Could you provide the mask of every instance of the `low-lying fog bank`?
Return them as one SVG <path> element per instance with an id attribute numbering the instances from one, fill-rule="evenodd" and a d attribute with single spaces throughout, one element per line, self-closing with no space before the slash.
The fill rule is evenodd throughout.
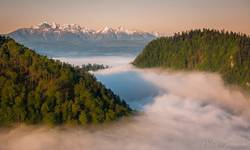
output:
<path id="1" fill-rule="evenodd" d="M 90 56 L 88 57 L 77 57 L 73 58 L 65 57 L 58 57 L 52 58 L 58 60 L 59 60 L 63 62 L 69 63 L 77 66 L 81 66 L 83 64 L 101 64 L 115 67 L 116 66 L 121 66 L 133 61 L 134 59 L 134 57 L 133 56 L 127 57 L 129 56 Z"/>
<path id="2" fill-rule="evenodd" d="M 221 79 L 218 75 L 205 73 L 193 72 L 186 73 L 180 72 L 169 72 L 153 70 L 142 70 L 136 69 L 128 65 L 115 67 L 94 73 L 101 82 L 101 76 L 105 76 L 126 73 L 133 73 L 139 76 L 136 80 L 148 81 L 148 85 L 136 86 L 139 81 L 124 82 L 119 84 L 128 84 L 127 86 L 132 88 L 135 86 L 134 90 L 143 90 L 144 86 L 148 90 L 151 86 L 158 91 L 157 95 L 150 99 L 150 102 L 143 104 L 141 109 L 142 113 L 140 115 L 132 117 L 129 120 L 116 122 L 102 128 L 93 129 L 75 128 L 58 128 L 50 129 L 46 127 L 32 127 L 22 126 L 8 131 L 0 130 L 0 150 L 91 150 L 98 150 L 102 149 L 107 150 L 164 150 L 168 149 L 173 150 L 250 150 L 250 101 L 249 97 L 236 90 L 231 90 L 225 87 Z M 115 83 L 106 81 L 106 86 L 112 88 L 116 88 Z M 143 98 L 148 98 L 147 93 Z M 150 94 L 150 91 L 145 92 Z"/>

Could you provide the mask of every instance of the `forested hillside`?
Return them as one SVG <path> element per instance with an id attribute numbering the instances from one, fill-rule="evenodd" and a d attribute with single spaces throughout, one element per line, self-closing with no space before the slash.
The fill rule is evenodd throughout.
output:
<path id="1" fill-rule="evenodd" d="M 53 124 L 77 124 L 100 123 L 118 119 L 123 116 L 128 116 L 131 112 L 129 106 L 110 90 L 106 89 L 102 84 L 96 81 L 95 77 L 91 75 L 84 69 L 50 59 L 44 56 L 38 55 L 33 51 L 17 43 L 12 39 L 0 36 L 0 125 L 7 125 L 15 123 L 23 123 L 34 124 L 38 123 Z"/>
<path id="2" fill-rule="evenodd" d="M 169 37 L 164 37 L 154 40 L 147 45 L 144 49 L 142 53 L 134 60 L 133 64 L 138 67 L 144 68 L 149 67 L 160 67 L 173 69 L 196 70 L 205 71 L 216 72 L 220 73 L 226 82 L 231 84 L 235 84 L 240 86 L 246 89 L 250 90 L 250 37 L 246 35 L 237 33 L 204 29 L 202 30 L 194 30 L 187 32 L 178 33 L 173 36 Z"/>

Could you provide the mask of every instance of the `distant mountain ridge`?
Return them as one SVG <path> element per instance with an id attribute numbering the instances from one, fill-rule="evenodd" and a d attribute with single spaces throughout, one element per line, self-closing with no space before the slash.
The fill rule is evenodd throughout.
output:
<path id="1" fill-rule="evenodd" d="M 128 30 L 121 26 L 116 29 L 107 27 L 107 25 L 105 28 L 98 30 L 90 29 L 86 27 L 81 27 L 80 25 L 74 24 L 63 24 L 61 25 L 54 22 L 53 23 L 49 23 L 46 21 L 27 29 L 29 29 L 34 31 L 43 32 L 52 32 L 60 34 L 65 33 L 73 33 L 84 34 L 88 35 L 89 39 L 92 36 L 102 35 L 113 34 L 117 36 L 117 38 L 121 38 L 118 36 L 125 35 L 130 35 L 131 37 L 134 36 L 134 38 L 141 38 L 146 39 L 144 38 L 149 38 L 152 36 L 156 37 L 160 34 L 156 32 L 145 32 L 137 30 Z"/>
<path id="2" fill-rule="evenodd" d="M 53 22 L 54 23 L 49 23 L 45 21 L 37 25 L 33 26 L 30 28 L 25 28 L 19 29 L 9 34 L 18 38 L 22 38 L 25 36 L 34 36 L 38 38 L 37 36 L 44 40 L 50 40 L 52 39 L 57 41 L 62 40 L 68 40 L 68 38 L 72 38 L 75 34 L 75 36 L 72 40 L 80 40 L 78 41 L 87 40 L 143 40 L 152 39 L 159 36 L 159 33 L 155 32 L 146 32 L 135 30 L 129 30 L 122 27 L 117 28 L 117 29 L 106 27 L 105 28 L 100 30 L 96 30 L 90 29 L 86 27 L 81 27 L 80 25 L 74 24 L 65 24 L 61 25 Z"/>
<path id="3" fill-rule="evenodd" d="M 106 27 L 100 30 L 95 30 L 91 29 L 75 24 L 65 24 L 61 25 L 56 23 L 43 22 L 39 24 L 28 28 L 22 28 L 8 34 L 8 36 L 25 45 L 46 54 L 50 54 L 51 51 L 53 51 L 52 53 L 58 52 L 72 51 L 92 50 L 101 49 L 119 48 L 130 49 L 134 49 L 138 50 L 145 46 L 145 44 L 159 36 L 159 33 L 153 32 L 146 32 L 135 30 L 129 30 L 122 27 L 117 28 L 117 29 Z"/>

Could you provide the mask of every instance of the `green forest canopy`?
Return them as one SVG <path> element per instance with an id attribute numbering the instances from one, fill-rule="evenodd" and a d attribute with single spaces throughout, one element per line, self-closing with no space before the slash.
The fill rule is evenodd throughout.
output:
<path id="1" fill-rule="evenodd" d="M 100 123 L 118 119 L 119 118 L 131 114 L 131 110 L 128 105 L 110 90 L 105 88 L 101 83 L 97 82 L 96 78 L 84 69 L 77 67 L 72 67 L 71 65 L 55 60 L 49 59 L 45 56 L 38 55 L 33 51 L 17 43 L 12 39 L 0 36 L 0 125 L 7 125 L 17 123 L 26 123 L 30 124 L 43 123 L 52 125 L 57 124 L 62 124 L 66 123 L 73 124 L 77 124 Z"/>
<path id="2" fill-rule="evenodd" d="M 204 71 L 217 72 L 221 74 L 223 79 L 228 83 L 238 85 L 245 89 L 250 90 L 250 37 L 244 34 L 229 32 L 205 29 L 201 30 L 193 30 L 186 32 L 178 33 L 173 36 L 169 37 L 164 37 L 156 39 L 151 42 L 146 46 L 141 54 L 134 60 L 133 64 L 138 67 L 145 68 L 150 67 L 157 67 L 168 68 L 176 70 L 182 69 L 187 70 L 197 70 Z"/>

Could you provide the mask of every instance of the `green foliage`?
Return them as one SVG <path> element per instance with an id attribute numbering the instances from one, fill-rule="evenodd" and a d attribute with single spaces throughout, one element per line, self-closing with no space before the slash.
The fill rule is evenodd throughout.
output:
<path id="1" fill-rule="evenodd" d="M 0 125 L 6 125 L 14 123 L 28 123 L 32 124 L 39 123 L 43 123 L 51 125 L 67 123 L 74 124 L 100 123 L 117 119 L 123 116 L 129 115 L 131 111 L 127 104 L 123 101 L 110 90 L 105 88 L 101 83 L 97 82 L 94 76 L 88 73 L 86 68 L 72 67 L 71 65 L 54 60 L 48 58 L 37 54 L 33 51 L 17 43 L 12 39 L 0 36 Z"/>
<path id="2" fill-rule="evenodd" d="M 83 111 L 82 111 L 79 116 L 79 120 L 80 124 L 84 125 L 88 123 L 89 122 L 89 118 L 87 113 Z"/>
<path id="3" fill-rule="evenodd" d="M 204 29 L 202 30 L 193 30 L 188 32 L 178 33 L 171 37 L 164 37 L 154 40 L 147 45 L 144 49 L 142 53 L 134 60 L 133 64 L 138 67 L 159 67 L 175 69 L 179 69 L 196 70 L 216 72 L 220 73 L 224 79 L 227 83 L 239 85 L 245 89 L 250 90 L 250 38 L 246 35 L 237 33 Z"/>

